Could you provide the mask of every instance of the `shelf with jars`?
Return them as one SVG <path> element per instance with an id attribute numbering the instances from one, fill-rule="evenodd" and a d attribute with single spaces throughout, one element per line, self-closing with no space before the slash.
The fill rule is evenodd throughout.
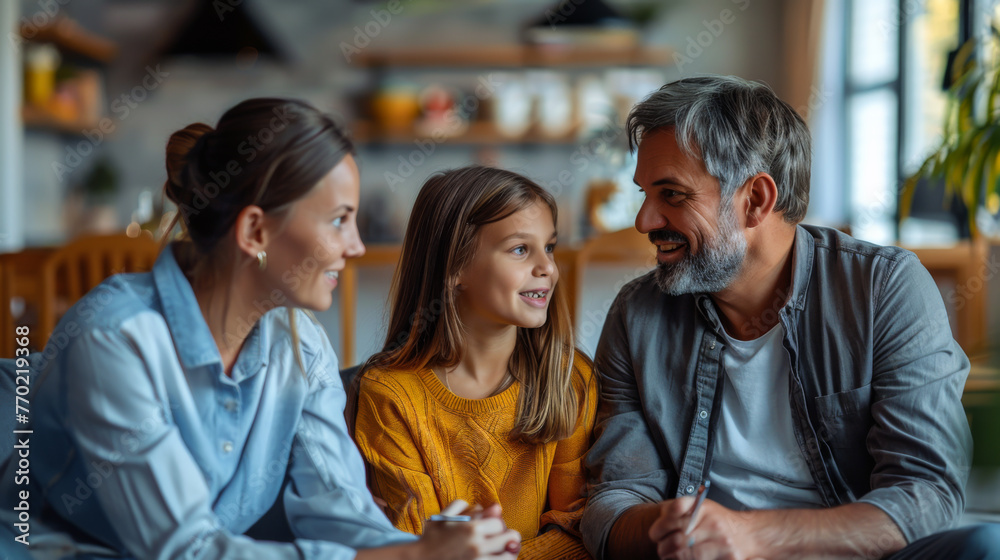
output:
<path id="1" fill-rule="evenodd" d="M 113 60 L 117 53 L 117 44 L 88 31 L 69 18 L 58 16 L 42 27 L 26 24 L 20 27 L 24 56 L 24 104 L 21 114 L 25 127 L 51 131 L 64 134 L 80 134 L 84 131 L 98 127 L 103 108 L 101 66 Z"/>
<path id="2" fill-rule="evenodd" d="M 358 110 L 364 116 L 353 125 L 355 139 L 362 144 L 404 144 L 419 139 L 434 139 L 437 143 L 455 145 L 571 145 L 620 118 L 634 100 L 637 83 L 643 88 L 659 84 L 660 78 L 646 79 L 639 77 L 657 71 L 672 59 L 672 51 L 666 47 L 615 46 L 579 44 L 569 45 L 514 44 L 459 47 L 429 47 L 359 53 L 351 63 L 371 72 L 373 85 L 360 97 Z"/>
<path id="3" fill-rule="evenodd" d="M 481 68 L 485 67 L 502 68 L 551 68 L 617 66 L 650 66 L 663 64 L 672 60 L 673 51 L 667 48 L 657 47 L 590 45 L 548 45 L 511 44 L 507 45 L 474 45 L 457 47 L 430 47 L 375 51 L 362 51 L 353 62 L 354 66 L 372 68 Z"/>

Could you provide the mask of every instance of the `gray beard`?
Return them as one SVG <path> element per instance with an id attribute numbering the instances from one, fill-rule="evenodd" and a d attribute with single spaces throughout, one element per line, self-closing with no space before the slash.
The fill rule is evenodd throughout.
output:
<path id="1" fill-rule="evenodd" d="M 719 230 L 716 236 L 708 240 L 696 255 L 690 253 L 690 243 L 685 246 L 685 257 L 678 263 L 658 263 L 655 273 L 655 279 L 658 286 L 663 292 L 673 296 L 697 293 L 715 293 L 726 289 L 740 272 L 746 255 L 747 247 L 746 239 L 740 230 L 732 199 L 724 203 L 719 213 Z"/>

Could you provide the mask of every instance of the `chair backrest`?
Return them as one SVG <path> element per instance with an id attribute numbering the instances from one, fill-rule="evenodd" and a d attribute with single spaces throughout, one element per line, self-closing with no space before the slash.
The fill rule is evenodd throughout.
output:
<path id="1" fill-rule="evenodd" d="M 0 357 L 13 356 L 14 348 L 13 341 L 15 329 L 14 319 L 11 308 L 14 296 L 13 289 L 13 272 L 10 267 L 0 258 Z"/>
<path id="2" fill-rule="evenodd" d="M 15 328 L 21 324 L 37 329 L 37 317 L 40 307 L 40 285 L 41 271 L 46 260 L 56 249 L 35 247 L 26 249 L 13 253 L 0 254 L 0 357 L 13 358 L 15 351 Z M 13 312 L 12 306 L 16 300 L 20 303 L 17 317 Z M 33 332 L 30 344 L 37 348 Z"/>
<path id="3" fill-rule="evenodd" d="M 42 270 L 42 292 L 40 302 L 39 335 L 43 341 L 48 339 L 62 313 L 85 294 L 111 275 L 127 272 L 143 272 L 151 270 L 158 255 L 159 244 L 145 235 L 134 238 L 121 234 L 80 237 L 54 252 L 47 258 Z"/>

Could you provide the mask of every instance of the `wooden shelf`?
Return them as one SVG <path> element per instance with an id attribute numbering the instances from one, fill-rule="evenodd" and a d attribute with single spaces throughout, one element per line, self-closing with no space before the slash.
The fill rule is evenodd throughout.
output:
<path id="1" fill-rule="evenodd" d="M 568 134 L 556 137 L 544 136 L 534 127 L 520 137 L 503 136 L 492 123 L 479 121 L 470 123 L 468 128 L 463 134 L 453 137 L 441 138 L 439 143 L 458 145 L 503 145 L 536 144 L 570 145 L 577 143 L 576 130 L 572 129 Z M 353 127 L 353 139 L 360 144 L 409 144 L 418 139 L 436 142 L 433 136 L 413 129 L 405 130 L 386 130 L 369 121 L 357 121 Z"/>
<path id="2" fill-rule="evenodd" d="M 40 28 L 21 24 L 20 34 L 23 39 L 34 42 L 46 42 L 51 43 L 64 52 L 78 54 L 99 62 L 108 63 L 117 55 L 118 47 L 113 41 L 92 33 L 82 28 L 74 21 L 65 17 L 61 17 L 51 24 Z"/>
<path id="3" fill-rule="evenodd" d="M 54 115 L 45 112 L 35 107 L 26 105 L 22 107 L 22 119 L 25 127 L 30 128 L 36 128 L 50 130 L 65 134 L 81 135 L 84 131 L 98 128 L 99 122 L 80 119 L 74 120 L 67 120 L 59 118 Z"/>
<path id="4" fill-rule="evenodd" d="M 573 67 L 622 66 L 654 66 L 670 62 L 673 51 L 666 48 L 615 48 L 581 45 L 495 45 L 489 46 L 432 47 L 399 50 L 363 51 L 357 55 L 354 64 L 360 67 Z"/>
<path id="5" fill-rule="evenodd" d="M 19 29 L 20 35 L 25 41 L 36 43 L 50 43 L 62 53 L 87 58 L 100 63 L 108 63 L 114 59 L 118 51 L 117 44 L 108 39 L 89 32 L 71 19 L 60 15 L 51 23 L 42 27 L 37 27 L 29 23 L 22 24 Z M 99 128 L 100 123 L 92 115 L 100 112 L 99 89 L 98 83 L 101 79 L 95 70 L 82 70 L 81 75 L 92 74 L 96 77 L 78 85 L 77 93 L 86 100 L 87 107 L 77 107 L 78 112 L 88 114 L 92 118 L 64 118 L 39 106 L 23 105 L 21 111 L 23 124 L 27 128 L 48 130 L 64 134 L 80 135 L 85 131 Z M 80 89 L 86 85 L 94 86 L 85 90 L 88 94 L 85 98 Z"/>

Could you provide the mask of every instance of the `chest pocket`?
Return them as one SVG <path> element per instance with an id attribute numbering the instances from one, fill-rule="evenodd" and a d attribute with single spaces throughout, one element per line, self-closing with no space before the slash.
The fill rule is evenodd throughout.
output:
<path id="1" fill-rule="evenodd" d="M 866 440 L 873 423 L 870 410 L 871 398 L 871 384 L 852 390 L 815 397 L 814 402 L 818 422 L 815 427 L 819 440 L 827 445 L 842 476 L 858 498 L 870 489 L 870 476 L 875 463 L 867 448 Z"/>

